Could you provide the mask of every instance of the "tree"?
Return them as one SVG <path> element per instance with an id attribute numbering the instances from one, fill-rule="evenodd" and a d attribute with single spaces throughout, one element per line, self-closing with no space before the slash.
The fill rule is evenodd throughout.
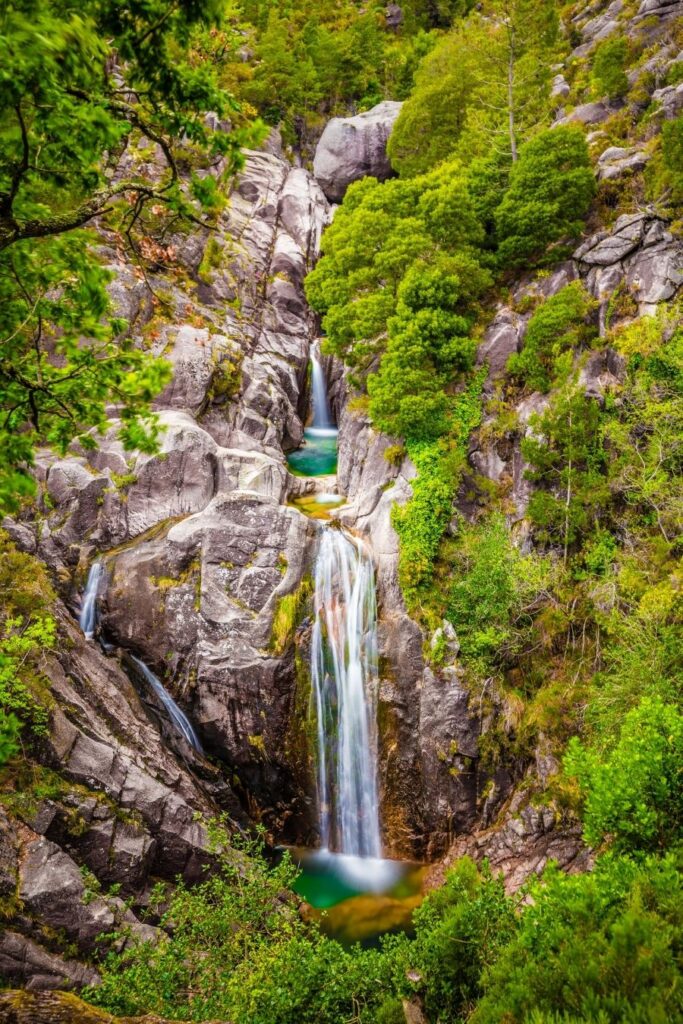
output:
<path id="1" fill-rule="evenodd" d="M 580 391 L 569 386 L 557 395 L 545 413 L 532 418 L 531 425 L 534 432 L 522 441 L 522 455 L 531 464 L 526 476 L 537 486 L 529 503 L 528 513 L 540 541 L 562 545 L 566 563 L 569 548 L 583 537 L 606 511 L 609 495 L 607 479 L 605 474 L 606 454 L 602 439 L 602 426 L 599 405 Z"/>
<path id="2" fill-rule="evenodd" d="M 572 240 L 580 233 L 596 189 L 596 185 L 583 130 L 577 126 L 561 126 L 540 133 L 521 147 L 518 162 L 511 168 L 509 187 L 495 213 L 499 243 L 498 262 L 504 269 L 542 262 L 549 246 L 562 240 Z M 551 253 L 555 259 L 561 254 L 556 246 Z"/>
<path id="3" fill-rule="evenodd" d="M 197 174 L 220 159 L 229 174 L 241 164 L 240 145 L 250 136 L 235 100 L 220 85 L 221 66 L 235 45 L 231 32 L 220 31 L 220 8 L 216 0 L 139 0 L 123 5 L 113 0 L 87 0 L 76 6 L 47 0 L 19 0 L 0 12 L 0 444 L 0 508 L 11 511 L 32 488 L 29 469 L 36 444 L 54 444 L 63 452 L 74 439 L 93 447 L 92 428 L 105 429 L 110 404 L 116 405 L 124 445 L 148 450 L 155 440 L 149 402 L 169 376 L 160 362 L 143 356 L 125 336 L 123 321 L 109 320 L 108 279 L 94 249 L 95 236 L 76 231 L 97 218 L 136 259 L 144 260 L 145 245 L 163 254 L 163 246 L 146 237 L 151 221 L 161 222 L 160 233 L 183 218 L 204 223 L 206 215 L 220 203 L 217 172 Z M 154 172 L 134 157 L 143 140 L 160 154 Z M 206 112 L 233 118 L 235 131 L 223 131 Z"/>
<path id="4" fill-rule="evenodd" d="M 388 152 L 393 166 L 404 176 L 427 172 L 439 161 L 456 154 L 466 163 L 474 157 L 506 152 L 511 163 L 517 159 L 519 142 L 534 132 L 547 119 L 552 57 L 556 45 L 558 24 L 555 4 L 550 0 L 533 3 L 528 0 L 494 0 L 456 26 L 425 59 L 416 74 L 415 90 L 404 104 L 389 141 Z"/>

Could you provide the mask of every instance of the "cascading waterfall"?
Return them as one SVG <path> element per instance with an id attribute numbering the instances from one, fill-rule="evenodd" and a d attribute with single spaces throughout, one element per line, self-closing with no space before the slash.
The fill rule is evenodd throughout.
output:
<path id="1" fill-rule="evenodd" d="M 365 858 L 380 858 L 382 853 L 378 801 L 376 711 L 378 687 L 375 584 L 373 564 L 362 542 L 336 529 L 324 529 L 317 559 L 315 577 L 315 622 L 313 631 L 311 662 L 313 688 L 312 693 L 317 723 L 318 757 L 317 783 L 322 850 L 334 848 L 342 853 Z"/>
<path id="2" fill-rule="evenodd" d="M 174 727 L 197 752 L 202 753 L 201 744 L 191 723 L 185 714 L 172 698 L 156 675 L 152 672 L 146 664 L 134 655 L 130 655 L 131 660 L 141 675 L 150 686 L 163 704 Z"/>
<path id="3" fill-rule="evenodd" d="M 318 346 L 314 344 L 311 348 L 312 388 L 312 430 L 335 430 L 332 419 L 329 405 L 325 375 Z"/>
<path id="4" fill-rule="evenodd" d="M 79 625 L 87 640 L 93 639 L 97 625 L 97 600 L 99 587 L 103 572 L 102 562 L 95 561 L 90 568 L 79 615 Z"/>

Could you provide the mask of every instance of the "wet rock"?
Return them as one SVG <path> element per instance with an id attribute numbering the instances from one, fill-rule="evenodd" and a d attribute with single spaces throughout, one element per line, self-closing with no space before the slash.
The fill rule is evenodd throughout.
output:
<path id="1" fill-rule="evenodd" d="M 399 115 L 402 104 L 394 101 L 384 101 L 368 111 L 349 118 L 333 118 L 326 126 L 315 153 L 313 172 L 330 202 L 340 202 L 349 184 L 366 176 L 372 176 L 382 181 L 391 176 L 393 172 L 386 152 L 386 144 L 394 124 Z"/>
<path id="2" fill-rule="evenodd" d="M 261 800 L 295 789 L 286 750 L 296 688 L 291 648 L 278 652 L 272 648 L 273 621 L 281 598 L 298 590 L 311 567 L 318 524 L 273 499 L 238 491 L 215 498 L 205 510 L 173 526 L 165 535 L 125 549 L 112 560 L 103 621 L 110 635 L 125 647 L 135 650 L 167 683 L 172 674 L 174 695 L 184 693 L 187 709 L 207 748 L 240 772 Z M 158 591 L 158 580 L 164 580 L 164 591 Z"/>

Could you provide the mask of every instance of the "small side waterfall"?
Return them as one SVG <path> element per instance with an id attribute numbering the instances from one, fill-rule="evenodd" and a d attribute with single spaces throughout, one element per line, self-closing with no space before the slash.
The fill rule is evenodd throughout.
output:
<path id="1" fill-rule="evenodd" d="M 103 572 L 102 562 L 94 561 L 90 568 L 79 615 L 79 625 L 87 640 L 93 639 L 97 625 L 97 600 L 99 587 Z"/>
<path id="2" fill-rule="evenodd" d="M 192 724 L 167 691 L 156 675 L 151 671 L 147 665 L 131 653 L 130 659 L 141 675 L 150 686 L 163 704 L 174 727 L 195 750 L 202 754 L 202 748 Z"/>
<path id="3" fill-rule="evenodd" d="M 334 429 L 327 393 L 327 387 L 324 370 L 321 362 L 319 348 L 314 344 L 311 348 L 312 386 L 312 428 L 326 430 Z"/>
<path id="4" fill-rule="evenodd" d="M 375 581 L 372 561 L 360 541 L 336 529 L 326 529 L 323 533 L 315 571 L 315 621 L 312 640 L 311 666 L 318 746 L 317 784 L 322 848 L 360 857 L 380 858 L 382 853 L 377 782 L 376 706 L 378 685 Z"/>

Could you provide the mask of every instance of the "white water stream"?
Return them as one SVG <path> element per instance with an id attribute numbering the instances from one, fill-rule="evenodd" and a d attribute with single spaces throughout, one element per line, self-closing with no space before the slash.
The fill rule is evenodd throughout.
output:
<path id="1" fill-rule="evenodd" d="M 172 698 L 158 678 L 147 665 L 134 655 L 129 656 L 141 675 L 151 687 L 164 706 L 172 723 L 176 729 L 195 750 L 201 753 L 202 749 L 199 739 L 189 719 Z"/>
<path id="2" fill-rule="evenodd" d="M 102 562 L 94 561 L 90 568 L 79 615 L 79 625 L 87 640 L 93 639 L 97 625 L 97 600 L 99 587 L 103 572 Z"/>
<path id="3" fill-rule="evenodd" d="M 373 564 L 362 542 L 336 529 L 328 528 L 323 532 L 315 570 L 315 621 L 312 640 L 311 668 L 318 741 L 317 785 L 322 849 L 363 858 L 380 858 L 382 853 L 377 782 L 377 749 L 376 712 L 378 687 L 375 582 Z"/>

